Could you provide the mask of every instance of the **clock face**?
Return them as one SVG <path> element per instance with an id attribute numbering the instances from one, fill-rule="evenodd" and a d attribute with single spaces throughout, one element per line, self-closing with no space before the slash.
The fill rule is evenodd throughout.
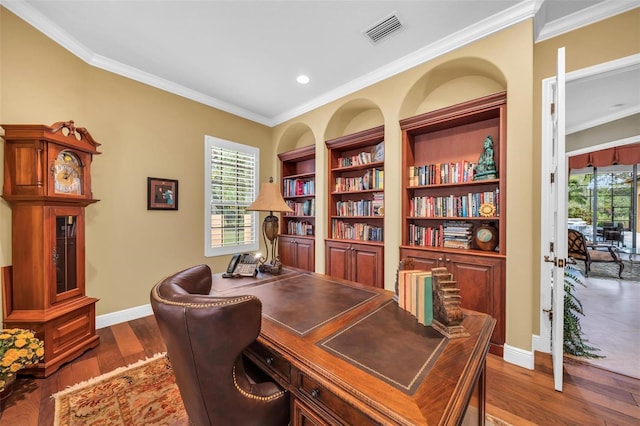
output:
<path id="1" fill-rule="evenodd" d="M 481 224 L 475 231 L 474 235 L 475 243 L 479 249 L 487 251 L 491 251 L 495 249 L 497 245 L 498 241 L 497 229 L 489 224 Z"/>
<path id="2" fill-rule="evenodd" d="M 493 234 L 490 230 L 482 228 L 478 230 L 477 235 L 477 239 L 482 242 L 488 242 L 493 238 Z"/>
<path id="3" fill-rule="evenodd" d="M 54 169 L 55 193 L 80 195 L 82 190 L 81 177 L 81 165 L 77 156 L 69 151 L 63 151 L 58 154 L 55 161 Z"/>

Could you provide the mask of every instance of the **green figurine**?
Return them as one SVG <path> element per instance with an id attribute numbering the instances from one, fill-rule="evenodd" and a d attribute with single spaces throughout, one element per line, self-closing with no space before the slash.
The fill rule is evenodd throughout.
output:
<path id="1" fill-rule="evenodd" d="M 493 142 L 491 136 L 487 136 L 483 144 L 483 150 L 476 166 L 475 167 L 474 180 L 478 180 L 497 179 L 497 172 L 494 159 Z"/>

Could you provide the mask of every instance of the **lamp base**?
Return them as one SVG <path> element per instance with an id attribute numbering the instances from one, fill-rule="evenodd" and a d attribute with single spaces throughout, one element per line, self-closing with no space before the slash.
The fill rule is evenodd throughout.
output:
<path id="1" fill-rule="evenodd" d="M 261 273 L 267 273 L 271 274 L 276 275 L 280 274 L 282 271 L 282 263 L 279 261 L 272 261 L 268 263 L 266 263 L 260 264 L 258 268 Z"/>

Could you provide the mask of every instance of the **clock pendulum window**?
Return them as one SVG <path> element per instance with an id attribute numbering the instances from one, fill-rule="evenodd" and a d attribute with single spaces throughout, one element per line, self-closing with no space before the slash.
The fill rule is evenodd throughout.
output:
<path id="1" fill-rule="evenodd" d="M 33 329 L 44 343 L 45 351 L 44 359 L 37 365 L 24 371 L 37 377 L 46 377 L 56 371 L 60 366 L 100 343 L 95 330 L 95 298 L 85 295 L 85 208 L 96 202 L 91 191 L 91 163 L 99 145 L 86 129 L 76 127 L 73 121 L 55 123 L 51 126 L 2 124 L 5 142 L 5 177 L 2 196 L 12 207 L 12 239 L 13 265 L 2 274 L 3 299 L 8 307 L 3 313 L 4 327 Z M 42 170 L 49 171 L 43 175 Z"/>

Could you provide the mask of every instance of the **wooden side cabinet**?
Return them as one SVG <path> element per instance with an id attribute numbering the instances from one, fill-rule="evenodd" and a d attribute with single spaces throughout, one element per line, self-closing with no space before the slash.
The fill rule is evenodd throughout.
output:
<path id="1" fill-rule="evenodd" d="M 384 264 L 383 260 L 384 250 L 383 246 L 373 244 L 371 245 L 352 242 L 342 241 L 326 240 L 326 273 L 331 276 L 344 279 L 379 288 L 384 288 Z"/>
<path id="2" fill-rule="evenodd" d="M 5 152 L 3 198 L 12 206 L 12 249 L 13 265 L 3 272 L 3 322 L 5 327 L 32 329 L 44 343 L 45 357 L 37 366 L 23 371 L 43 378 L 56 371 L 60 366 L 100 343 L 95 328 L 95 298 L 85 295 L 85 207 L 98 201 L 93 199 L 90 181 L 92 159 L 99 145 L 84 128 L 75 128 L 73 121 L 56 123 L 51 126 L 39 125 L 1 125 L 5 132 Z"/>
<path id="3" fill-rule="evenodd" d="M 314 271 L 315 265 L 315 238 L 295 237 L 282 234 L 278 241 L 279 245 L 280 257 L 281 262 L 285 265 L 293 266 L 302 269 L 310 271 Z"/>

